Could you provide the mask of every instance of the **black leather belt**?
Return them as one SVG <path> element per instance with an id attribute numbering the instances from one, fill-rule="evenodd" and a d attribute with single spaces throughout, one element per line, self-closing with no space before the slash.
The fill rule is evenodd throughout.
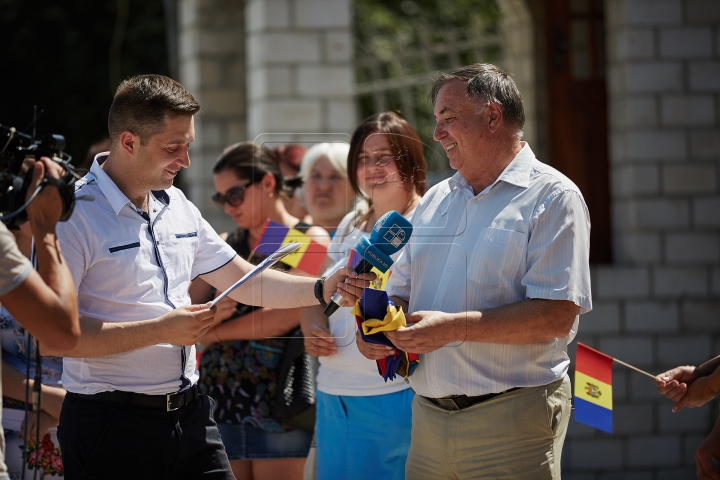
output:
<path id="1" fill-rule="evenodd" d="M 452 396 L 448 397 L 438 398 L 423 397 L 432 403 L 444 409 L 454 411 L 461 410 L 480 403 L 484 402 L 501 395 L 507 393 L 517 390 L 522 387 L 515 387 L 502 392 L 486 394 L 484 395 L 469 397 L 465 395 Z"/>
<path id="2" fill-rule="evenodd" d="M 139 406 L 155 408 L 164 408 L 168 412 L 174 411 L 192 403 L 198 398 L 198 390 L 195 384 L 191 388 L 183 392 L 163 395 L 150 395 L 121 391 L 114 391 L 102 392 L 90 395 L 68 392 L 71 397 L 85 400 L 129 404 L 135 406 Z"/>

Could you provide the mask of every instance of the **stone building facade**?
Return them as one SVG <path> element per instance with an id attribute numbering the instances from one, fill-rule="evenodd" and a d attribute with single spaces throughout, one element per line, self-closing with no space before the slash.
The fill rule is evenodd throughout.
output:
<path id="1" fill-rule="evenodd" d="M 720 0 L 604 0 L 605 72 L 607 95 L 612 263 L 592 266 L 594 311 L 581 317 L 578 340 L 654 374 L 681 364 L 698 364 L 720 353 L 720 33 Z M 192 167 L 187 174 L 191 197 L 215 227 L 223 230 L 231 226 L 209 200 L 212 189 L 210 167 L 224 145 L 253 138 L 266 143 L 345 140 L 357 121 L 353 104 L 352 17 L 351 0 L 178 0 L 180 80 L 198 97 L 203 109 L 197 121 Z M 652 480 L 695 478 L 692 453 L 718 417 L 716 403 L 674 414 L 669 401 L 658 396 L 651 379 L 621 367 L 614 368 L 614 434 L 609 435 L 571 421 L 562 460 L 564 478 L 575 480 L 625 479 Z M 518 83 L 527 94 L 528 136 L 534 140 L 540 160 L 547 160 L 546 134 L 554 126 L 547 121 L 552 106 L 544 100 L 547 83 L 541 60 L 547 35 L 541 14 L 544 0 L 497 0 L 506 18 L 504 29 L 510 54 L 505 67 L 517 74 Z"/>
<path id="2" fill-rule="evenodd" d="M 582 317 L 578 340 L 654 374 L 679 365 L 699 364 L 720 353 L 720 21 L 720 2 L 699 0 L 606 0 L 606 21 L 613 254 L 613 264 L 593 268 L 593 312 Z M 601 434 L 572 422 L 563 459 L 567 478 L 587 480 L 600 478 L 665 479 L 696 478 L 693 453 L 717 417 L 716 401 L 701 408 L 672 413 L 670 401 L 658 397 L 651 379 L 619 366 L 614 369 L 614 435 Z"/>

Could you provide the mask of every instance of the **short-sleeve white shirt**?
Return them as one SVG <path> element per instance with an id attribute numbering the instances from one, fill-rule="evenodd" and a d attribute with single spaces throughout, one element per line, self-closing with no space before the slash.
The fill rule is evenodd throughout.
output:
<path id="1" fill-rule="evenodd" d="M 199 275 L 218 269 L 233 259 L 236 254 L 217 234 L 203 218 L 197 208 L 175 187 L 162 191 L 153 191 L 149 196 L 148 212 L 140 212 L 118 188 L 99 165 L 106 159 L 107 153 L 97 156 L 88 175 L 76 183 L 76 197 L 91 196 L 93 201 L 78 200 L 70 221 L 57 224 L 57 234 L 78 292 L 79 314 L 111 322 L 123 322 L 154 319 L 174 309 L 191 303 L 188 291 L 189 282 Z M 147 394 L 163 394 L 181 391 L 198 381 L 194 346 L 158 344 L 127 352 L 98 358 L 65 358 L 62 382 L 67 391 L 86 394 L 115 390 L 130 391 Z"/>
<path id="2" fill-rule="evenodd" d="M 388 293 L 409 301 L 409 311 L 433 310 L 453 313 L 484 310 L 534 298 L 573 301 L 578 307 L 578 315 L 592 309 L 589 266 L 589 239 L 590 223 L 587 208 L 579 189 L 563 174 L 537 160 L 527 143 L 494 183 L 476 195 L 467 181 L 458 173 L 430 189 L 423 198 L 413 217 L 414 232 L 395 266 L 387 288 Z M 503 391 L 510 388 L 545 385 L 566 375 L 569 364 L 567 345 L 575 336 L 578 325 L 577 316 L 569 336 L 529 345 L 509 345 L 474 342 L 457 342 L 420 356 L 420 364 L 410 379 L 411 386 L 420 395 L 437 398 L 452 395 L 474 396 Z"/>

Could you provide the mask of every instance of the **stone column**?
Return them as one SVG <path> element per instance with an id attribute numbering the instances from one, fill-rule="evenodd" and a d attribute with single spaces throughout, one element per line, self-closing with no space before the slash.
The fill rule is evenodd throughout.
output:
<path id="1" fill-rule="evenodd" d="M 535 154 L 539 155 L 538 143 L 537 120 L 538 113 L 537 104 L 537 92 L 538 82 L 536 74 L 536 50 L 534 42 L 535 34 L 533 20 L 528 6 L 524 0 L 502 0 L 497 2 L 502 12 L 503 52 L 503 66 L 512 76 L 522 96 L 525 115 L 524 135 L 523 139 L 529 143 Z"/>
<path id="2" fill-rule="evenodd" d="M 697 365 L 720 353 L 718 334 L 720 322 L 720 105 L 720 2 L 699 0 L 606 0 L 609 94 L 614 264 L 593 270 L 593 312 L 581 317 L 579 339 L 606 353 L 656 374 L 679 365 Z M 572 421 L 563 459 L 569 478 L 583 478 L 590 472 L 632 471 L 633 478 L 695 478 L 695 464 L 692 454 L 717 418 L 717 407 L 711 403 L 703 407 L 672 414 L 670 401 L 657 395 L 652 380 L 619 366 L 614 369 L 613 388 L 615 434 L 608 436 Z"/>
<path id="3" fill-rule="evenodd" d="M 351 0 L 248 0 L 246 9 L 247 57 L 248 138 L 265 143 L 304 142 L 345 138 L 337 135 L 324 136 L 316 134 L 333 133 L 350 134 L 356 123 L 353 95 L 353 77 L 351 31 Z"/>
<path id="4" fill-rule="evenodd" d="M 191 147 L 191 167 L 183 171 L 182 179 L 189 197 L 198 207 L 209 222 L 221 232 L 233 227 L 232 221 L 211 203 L 210 196 L 214 191 L 211 168 L 224 146 L 247 139 L 246 123 L 245 48 L 245 5 L 243 0 L 179 0 L 179 81 L 194 95 L 201 105 L 201 110 L 195 119 L 196 138 Z"/>

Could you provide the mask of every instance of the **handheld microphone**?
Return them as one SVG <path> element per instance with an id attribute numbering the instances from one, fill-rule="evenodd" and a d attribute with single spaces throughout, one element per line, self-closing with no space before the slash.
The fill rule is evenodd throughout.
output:
<path id="1" fill-rule="evenodd" d="M 384 274 L 393 263 L 391 256 L 403 248 L 411 236 L 413 229 L 412 225 L 404 216 L 393 210 L 388 212 L 377 221 L 372 230 L 369 238 L 364 235 L 358 240 L 354 247 L 355 251 L 362 256 L 363 260 L 355 267 L 355 271 L 359 274 L 370 272 L 374 266 Z M 325 309 L 324 314 L 329 317 L 339 308 L 345 304 L 345 300 L 339 293 L 335 293 Z"/>

